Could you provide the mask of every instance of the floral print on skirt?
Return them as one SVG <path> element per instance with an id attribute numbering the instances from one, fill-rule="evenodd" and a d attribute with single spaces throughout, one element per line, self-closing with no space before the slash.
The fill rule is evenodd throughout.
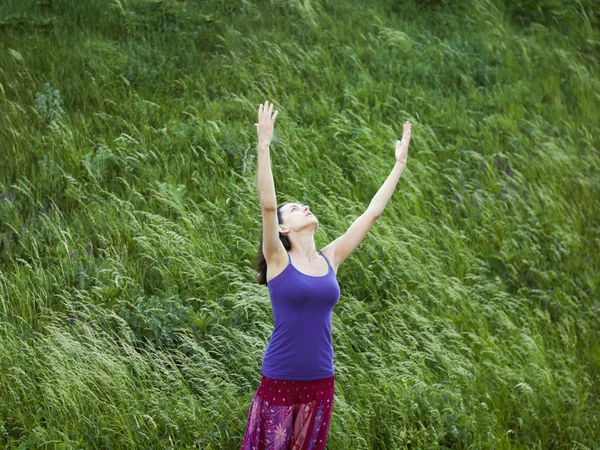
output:
<path id="1" fill-rule="evenodd" d="M 335 376 L 314 380 L 305 381 L 272 379 L 262 374 L 262 379 L 251 403 L 241 450 L 323 450 L 327 439 L 332 414 L 334 394 L 334 382 Z"/>

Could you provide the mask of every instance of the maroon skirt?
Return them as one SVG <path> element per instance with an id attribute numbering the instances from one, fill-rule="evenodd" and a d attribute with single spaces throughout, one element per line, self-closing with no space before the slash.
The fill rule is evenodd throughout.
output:
<path id="1" fill-rule="evenodd" d="M 310 381 L 280 380 L 273 379 L 262 374 L 262 379 L 251 403 L 241 450 L 323 450 L 328 434 L 332 413 L 334 394 L 334 382 L 335 376 Z"/>

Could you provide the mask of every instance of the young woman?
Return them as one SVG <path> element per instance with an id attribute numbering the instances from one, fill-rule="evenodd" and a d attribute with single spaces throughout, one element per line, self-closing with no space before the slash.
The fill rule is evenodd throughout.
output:
<path id="1" fill-rule="evenodd" d="M 365 213 L 355 220 L 344 234 L 317 252 L 313 238 L 319 224 L 308 205 L 287 202 L 277 206 L 269 152 L 277 110 L 273 113 L 273 105 L 266 101 L 258 110 L 258 187 L 263 222 L 263 227 L 256 263 L 259 284 L 267 284 L 271 299 L 274 319 L 274 329 L 264 355 L 261 381 L 251 403 L 241 450 L 322 450 L 325 446 L 331 420 L 334 396 L 334 383 L 333 348 L 331 340 L 331 313 L 340 296 L 337 274 L 338 267 L 355 249 L 382 213 L 393 192 L 406 163 L 411 131 L 409 122 L 404 123 L 402 140 L 396 142 L 396 163 L 390 175 L 374 197 Z"/>

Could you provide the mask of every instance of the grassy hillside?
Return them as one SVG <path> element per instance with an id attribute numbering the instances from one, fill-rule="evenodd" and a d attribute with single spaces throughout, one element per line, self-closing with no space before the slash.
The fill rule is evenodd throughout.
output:
<path id="1" fill-rule="evenodd" d="M 381 218 L 338 272 L 342 295 L 332 314 L 336 392 L 327 449 L 600 449 L 600 8 L 595 0 L 468 0 L 462 1 L 248 0 L 4 0 L 0 12 L 0 448 L 239 449 L 250 402 L 260 381 L 262 356 L 274 326 L 268 289 L 256 284 L 252 267 L 262 226 L 256 181 L 257 106 L 268 99 L 279 111 L 270 152 L 278 200 L 307 202 L 321 224 L 314 238 L 319 249 L 340 235 L 365 209 L 393 167 L 395 144 L 407 119 L 413 124 L 408 164 Z"/>

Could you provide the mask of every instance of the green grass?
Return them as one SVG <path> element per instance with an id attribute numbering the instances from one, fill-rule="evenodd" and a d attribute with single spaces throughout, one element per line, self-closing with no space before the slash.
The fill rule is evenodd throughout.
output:
<path id="1" fill-rule="evenodd" d="M 595 1 L 528 0 L 406 1 L 262 0 L 258 1 L 98 0 L 10 0 L 0 3 L 0 270 L 0 447 L 12 449 L 157 448 L 239 449 L 273 321 L 267 287 L 255 285 L 252 267 L 262 227 L 256 179 L 257 106 L 269 99 L 279 111 L 270 152 L 278 200 L 307 202 L 321 224 L 314 238 L 319 249 L 340 235 L 364 211 L 394 165 L 394 144 L 406 119 L 413 124 L 408 164 L 381 218 L 337 274 L 343 294 L 332 315 L 337 388 L 327 449 L 600 449 L 600 153 L 600 8 Z"/>

